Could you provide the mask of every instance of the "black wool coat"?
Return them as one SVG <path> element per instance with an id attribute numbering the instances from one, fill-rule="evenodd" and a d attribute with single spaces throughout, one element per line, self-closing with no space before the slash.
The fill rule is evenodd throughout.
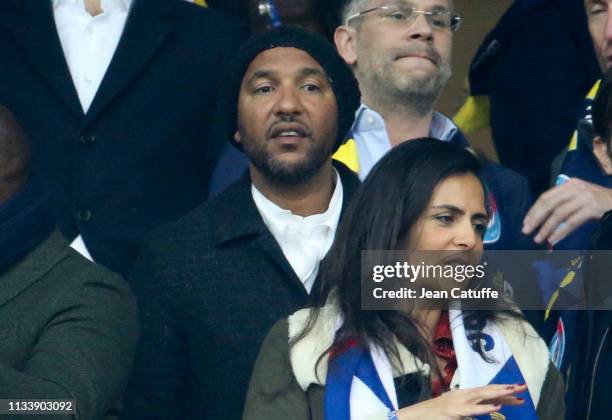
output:
<path id="1" fill-rule="evenodd" d="M 139 301 L 142 334 L 133 374 L 126 397 L 126 419 L 240 419 L 252 368 L 261 345 L 268 331 L 277 320 L 287 316 L 307 302 L 308 294 L 261 217 L 252 198 L 250 178 L 246 175 L 215 199 L 202 205 L 178 221 L 157 231 L 134 269 L 131 283 Z M 341 176 L 344 194 L 343 210 L 360 182 L 348 168 L 338 163 L 336 167 Z"/>

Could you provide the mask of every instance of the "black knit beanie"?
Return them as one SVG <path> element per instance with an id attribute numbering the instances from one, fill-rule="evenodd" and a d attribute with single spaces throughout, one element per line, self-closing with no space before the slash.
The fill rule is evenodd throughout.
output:
<path id="1" fill-rule="evenodd" d="M 243 77 L 250 64 L 260 52 L 279 47 L 291 47 L 305 51 L 320 64 L 327 75 L 336 98 L 338 111 L 338 135 L 336 143 L 336 149 L 343 143 L 352 126 L 355 117 L 355 113 L 360 105 L 360 94 L 357 82 L 351 70 L 334 48 L 327 40 L 320 36 L 295 27 L 281 27 L 271 31 L 251 37 L 241 48 L 230 65 L 221 104 L 222 115 L 224 119 L 225 133 L 232 143 L 242 151 L 241 145 L 234 140 L 234 135 L 237 129 L 237 116 L 238 98 Z"/>

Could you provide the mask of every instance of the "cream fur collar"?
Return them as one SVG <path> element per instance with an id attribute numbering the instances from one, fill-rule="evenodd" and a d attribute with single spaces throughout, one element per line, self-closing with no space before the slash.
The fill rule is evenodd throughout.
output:
<path id="1" fill-rule="evenodd" d="M 323 356 L 315 374 L 315 367 L 320 356 L 332 344 L 339 320 L 336 306 L 331 303 L 322 308 L 316 323 L 310 333 L 296 344 L 291 350 L 290 361 L 295 378 L 302 389 L 306 391 L 311 384 L 324 386 L 327 372 L 328 360 L 328 355 Z M 509 319 L 497 324 L 504 336 L 526 381 L 532 400 L 537 408 L 542 387 L 550 364 L 547 346 L 528 323 Z M 398 377 L 419 372 L 424 375 L 429 375 L 429 366 L 421 362 L 403 346 L 398 344 L 399 355 L 403 367 L 400 372 L 394 369 L 393 376 Z M 303 309 L 290 316 L 288 321 L 290 341 L 302 331 L 306 324 L 310 313 L 310 309 Z M 460 373 L 458 369 L 452 381 L 451 386 L 459 383 L 459 377 Z"/>

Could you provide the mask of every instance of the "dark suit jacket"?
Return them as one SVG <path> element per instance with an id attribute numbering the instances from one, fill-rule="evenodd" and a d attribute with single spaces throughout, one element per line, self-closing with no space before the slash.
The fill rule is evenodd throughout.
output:
<path id="1" fill-rule="evenodd" d="M 120 401 L 132 364 L 137 338 L 137 318 L 135 301 L 127 285 L 121 278 L 105 269 L 86 260 L 70 248 L 60 233 L 55 232 L 12 268 L 0 275 L 0 399 L 76 399 L 77 416 L 65 415 L 56 418 L 92 420 L 118 418 Z M 37 419 L 40 415 L 20 416 L 15 417 Z"/>
<path id="2" fill-rule="evenodd" d="M 133 376 L 126 397 L 126 419 L 240 419 L 252 368 L 264 337 L 277 320 L 288 315 L 306 303 L 308 294 L 261 217 L 252 198 L 250 178 L 245 176 L 214 200 L 199 207 L 180 220 L 159 230 L 154 236 L 148 250 L 134 267 L 132 283 L 139 301 L 142 334 Z M 337 167 L 341 175 L 344 192 L 343 209 L 359 183 L 355 175 L 340 163 Z"/>
<path id="3" fill-rule="evenodd" d="M 12 110 L 24 126 L 33 143 L 34 168 L 57 190 L 60 228 L 69 239 L 81 233 L 95 260 L 123 274 L 128 271 L 136 255 L 138 241 L 150 230 L 184 215 L 206 198 L 211 167 L 222 145 L 207 141 L 207 132 L 211 124 L 221 67 L 235 50 L 243 35 L 242 27 L 232 18 L 180 0 L 135 0 L 116 52 L 88 113 L 84 115 L 65 60 L 55 26 L 50 0 L 2 0 L 0 6 L 0 48 L 4 61 L 0 68 L 0 102 Z"/>

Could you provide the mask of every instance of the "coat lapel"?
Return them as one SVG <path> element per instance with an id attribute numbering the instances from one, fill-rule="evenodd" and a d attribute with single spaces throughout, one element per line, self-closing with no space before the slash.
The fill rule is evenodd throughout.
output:
<path id="1" fill-rule="evenodd" d="M 28 59 L 55 93 L 77 118 L 83 118 L 83 112 L 67 65 L 54 21 L 51 1 L 37 0 L 20 0 L 14 2 L 13 13 L 13 19 L 9 19 L 8 29 L 12 34 L 16 43 L 21 47 Z"/>
<path id="2" fill-rule="evenodd" d="M 264 222 L 252 198 L 250 177 L 246 173 L 239 181 L 220 195 L 212 202 L 215 207 L 214 211 L 215 223 L 215 240 L 218 246 L 230 246 L 230 242 L 244 240 L 250 238 L 254 240 L 255 246 L 266 254 L 270 259 L 285 275 L 289 282 L 307 297 L 306 290 L 289 263 L 278 244 Z"/>
<path id="3" fill-rule="evenodd" d="M 112 60 L 88 112 L 85 118 L 84 127 L 92 122 L 109 103 L 122 92 L 139 73 L 144 69 L 170 33 L 175 23 L 175 17 L 174 12 L 178 2 L 165 0 L 134 0 L 125 28 Z"/>
<path id="4" fill-rule="evenodd" d="M 0 307 L 18 295 L 42 277 L 61 260 L 69 255 L 67 251 L 69 246 L 58 231 L 54 232 L 28 255 L 13 268 L 3 274 L 0 283 Z"/>
<path id="5" fill-rule="evenodd" d="M 278 243 L 266 227 L 266 231 L 258 238 L 257 243 L 260 249 L 264 251 L 280 270 L 284 272 L 290 282 L 296 287 L 297 287 L 304 296 L 309 296 L 303 284 L 289 263 Z"/>
<path id="6" fill-rule="evenodd" d="M 250 178 L 247 173 L 235 184 L 213 201 L 216 205 L 215 214 L 217 219 L 215 224 L 216 228 L 215 237 L 218 245 L 251 236 L 256 237 L 255 242 L 259 248 L 265 253 L 302 293 L 306 294 L 306 290 L 293 269 L 284 255 L 279 245 L 265 224 L 252 198 Z M 342 208 L 343 215 L 352 197 L 360 185 L 358 177 L 347 167 L 338 161 L 333 163 L 340 176 L 344 192 Z M 312 290 L 317 290 L 320 286 L 320 276 L 318 276 Z"/>

